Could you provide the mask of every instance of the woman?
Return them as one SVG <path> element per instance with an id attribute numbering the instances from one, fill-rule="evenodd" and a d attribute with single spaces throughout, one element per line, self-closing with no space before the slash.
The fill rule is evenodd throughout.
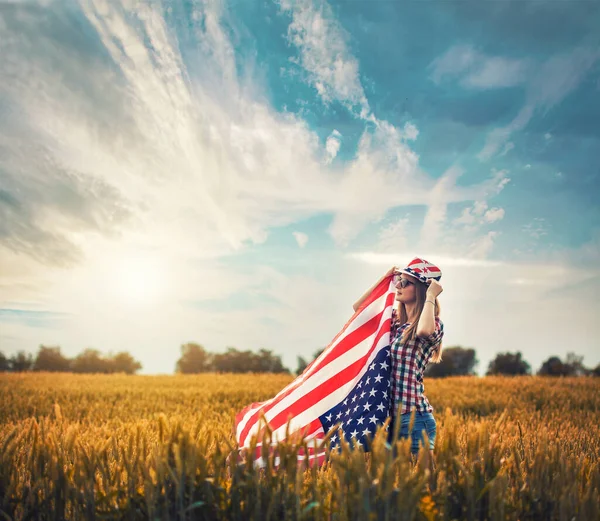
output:
<path id="1" fill-rule="evenodd" d="M 413 429 L 410 434 L 412 439 L 411 452 L 415 457 L 418 452 L 420 443 L 424 443 L 423 430 L 427 433 L 429 440 L 430 466 L 433 471 L 434 464 L 432 451 L 434 447 L 437 429 L 432 407 L 424 393 L 423 374 L 428 364 L 441 362 L 442 351 L 443 324 L 439 317 L 440 307 L 437 297 L 443 291 L 440 284 L 441 272 L 438 267 L 423 259 L 415 258 L 404 268 L 399 270 L 394 266 L 352 306 L 355 311 L 382 280 L 392 275 L 396 291 L 396 306 L 392 313 L 391 336 L 392 375 L 390 387 L 393 400 L 391 434 L 395 422 L 400 418 L 399 437 L 409 438 L 409 424 L 412 409 L 416 411 Z"/>

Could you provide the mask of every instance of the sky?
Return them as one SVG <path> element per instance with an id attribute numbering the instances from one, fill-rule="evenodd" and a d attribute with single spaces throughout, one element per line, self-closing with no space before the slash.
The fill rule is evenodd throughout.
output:
<path id="1" fill-rule="evenodd" d="M 22 349 L 35 354 L 40 345 L 58 346 L 70 358 L 90 347 L 106 353 L 127 350 L 143 363 L 143 374 L 172 373 L 182 344 L 196 341 L 210 351 L 271 349 L 290 368 L 327 345 L 353 314 L 352 304 L 392 266 L 403 267 L 417 255 L 442 268 L 441 316 L 445 327 L 444 345 L 476 348 L 481 375 L 498 352 L 521 352 L 535 372 L 549 356 L 583 355 L 587 367 L 600 363 L 600 344 L 595 327 L 600 316 L 600 166 L 600 4 L 594 1 L 328 1 L 187 1 L 145 2 L 0 0 L 0 351 L 9 356 Z"/>

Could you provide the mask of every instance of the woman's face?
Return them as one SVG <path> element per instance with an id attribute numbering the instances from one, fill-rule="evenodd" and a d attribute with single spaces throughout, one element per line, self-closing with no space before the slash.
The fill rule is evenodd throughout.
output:
<path id="1" fill-rule="evenodd" d="M 397 281 L 395 285 L 396 289 L 395 301 L 405 304 L 410 304 L 416 301 L 416 285 L 420 283 L 417 279 L 409 275 L 403 273 Z"/>

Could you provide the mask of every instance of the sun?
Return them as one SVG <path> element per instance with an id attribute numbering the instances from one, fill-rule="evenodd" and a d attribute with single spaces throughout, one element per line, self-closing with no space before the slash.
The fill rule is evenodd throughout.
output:
<path id="1" fill-rule="evenodd" d="M 115 271 L 115 289 L 121 298 L 132 303 L 149 303 L 156 302 L 165 290 L 166 275 L 163 263 L 158 259 L 141 255 L 123 259 L 118 262 Z"/>

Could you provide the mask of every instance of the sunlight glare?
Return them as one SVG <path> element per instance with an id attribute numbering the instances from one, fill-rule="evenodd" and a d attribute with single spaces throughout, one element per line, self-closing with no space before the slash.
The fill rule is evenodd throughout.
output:
<path id="1" fill-rule="evenodd" d="M 155 302 L 161 295 L 165 288 L 165 272 L 164 267 L 158 259 L 140 256 L 126 259 L 120 262 L 116 270 L 116 289 L 120 296 L 130 302 L 135 303 L 148 303 Z"/>

